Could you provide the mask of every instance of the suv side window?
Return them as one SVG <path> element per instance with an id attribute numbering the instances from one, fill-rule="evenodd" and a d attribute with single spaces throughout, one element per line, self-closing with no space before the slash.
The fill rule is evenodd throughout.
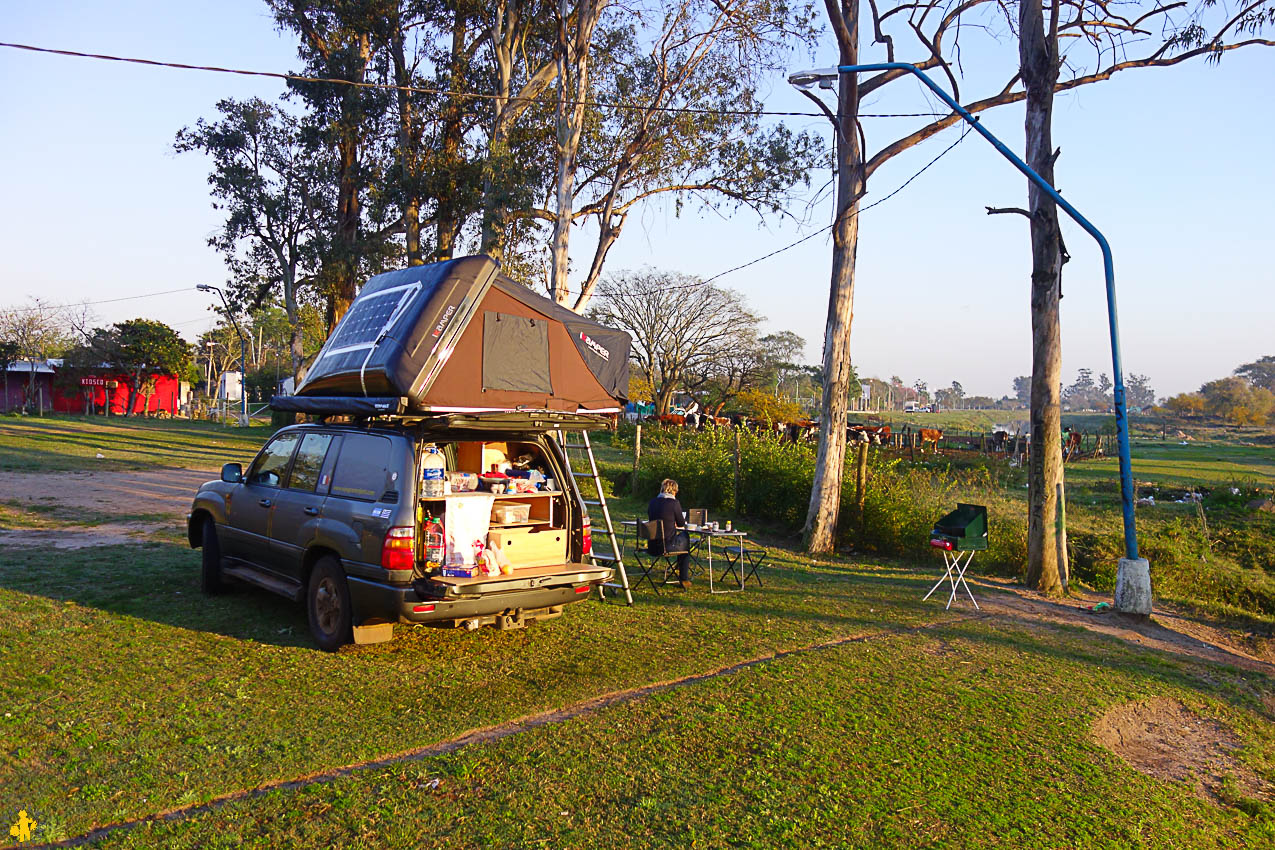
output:
<path id="1" fill-rule="evenodd" d="M 312 492 L 316 489 L 325 458 L 333 438 L 333 434 L 309 433 L 302 438 L 292 469 L 288 484 L 288 488 Z"/>
<path id="2" fill-rule="evenodd" d="M 391 454 L 391 441 L 386 437 L 357 434 L 346 434 L 343 439 L 331 486 L 330 495 L 367 501 L 377 501 L 388 488 L 388 470 Z"/>
<path id="3" fill-rule="evenodd" d="M 290 460 L 299 438 L 298 433 L 287 433 L 275 438 L 263 449 L 254 462 L 246 479 L 246 483 L 274 487 L 281 486 Z"/>

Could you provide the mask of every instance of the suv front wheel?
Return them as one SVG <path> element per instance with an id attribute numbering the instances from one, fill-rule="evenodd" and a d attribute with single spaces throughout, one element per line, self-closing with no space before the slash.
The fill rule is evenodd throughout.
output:
<path id="1" fill-rule="evenodd" d="M 333 556 L 324 556 L 315 565 L 310 576 L 307 593 L 307 612 L 312 635 L 321 649 L 332 653 L 352 640 L 352 607 L 345 575 L 338 561 Z"/>
<path id="2" fill-rule="evenodd" d="M 221 561 L 221 547 L 214 520 L 210 517 L 204 516 L 201 526 L 201 587 L 204 593 L 210 595 L 219 593 L 225 590 L 225 585 L 222 574 Z"/>

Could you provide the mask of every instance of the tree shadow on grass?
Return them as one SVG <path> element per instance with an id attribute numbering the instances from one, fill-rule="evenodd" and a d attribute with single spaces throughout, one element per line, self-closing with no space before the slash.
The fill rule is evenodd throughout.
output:
<path id="1" fill-rule="evenodd" d="M 0 548 L 0 588 L 91 608 L 111 614 L 146 620 L 181 629 L 212 633 L 235 639 L 276 645 L 313 648 L 303 607 L 256 587 L 239 586 L 219 596 L 206 596 L 199 588 L 199 553 L 180 543 L 152 542 L 142 545 L 105 546 L 52 553 L 45 549 L 18 547 Z"/>

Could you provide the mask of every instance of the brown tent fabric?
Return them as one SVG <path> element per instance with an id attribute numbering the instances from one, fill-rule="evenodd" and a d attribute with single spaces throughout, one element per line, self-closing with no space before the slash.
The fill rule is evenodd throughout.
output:
<path id="1" fill-rule="evenodd" d="M 484 388 L 484 361 L 482 319 L 473 321 L 460 338 L 450 357 L 425 397 L 425 404 L 432 409 L 510 409 L 523 408 L 571 411 L 615 409 L 620 403 L 601 384 L 580 355 L 565 326 L 559 322 L 550 322 L 548 317 L 513 295 L 522 293 L 506 291 L 507 286 L 492 286 L 479 304 L 479 313 L 496 312 L 505 315 L 541 320 L 546 323 L 549 373 L 552 391 L 530 391 Z M 510 281 L 509 286 L 526 288 Z"/>
<path id="2" fill-rule="evenodd" d="M 406 412 L 547 409 L 574 412 L 616 411 L 627 397 L 630 336 L 584 318 L 499 274 L 499 263 L 484 255 L 424 265 L 379 275 L 368 281 L 320 352 L 296 396 L 277 399 L 274 407 L 309 412 L 341 412 L 343 401 L 352 409 L 375 401 L 374 409 Z"/>

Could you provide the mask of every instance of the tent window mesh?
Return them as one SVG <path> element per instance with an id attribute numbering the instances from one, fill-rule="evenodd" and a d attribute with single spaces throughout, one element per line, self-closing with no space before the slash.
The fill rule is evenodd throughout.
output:
<path id="1" fill-rule="evenodd" d="M 543 393 L 551 394 L 547 321 L 491 311 L 485 311 L 483 327 L 483 389 Z"/>

